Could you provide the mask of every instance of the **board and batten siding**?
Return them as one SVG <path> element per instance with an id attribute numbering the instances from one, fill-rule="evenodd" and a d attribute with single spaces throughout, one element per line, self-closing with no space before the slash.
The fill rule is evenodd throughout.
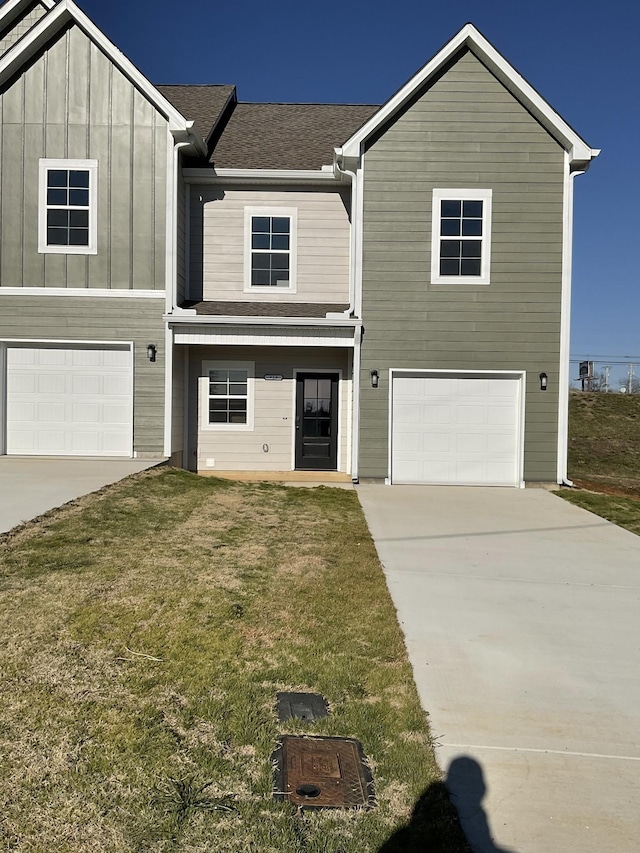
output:
<path id="1" fill-rule="evenodd" d="M 163 455 L 164 423 L 164 327 L 162 319 L 163 300 L 153 298 L 111 298 L 63 296 L 0 296 L 0 340 L 10 345 L 11 341 L 26 341 L 55 343 L 82 342 L 134 343 L 134 452 L 159 456 Z M 157 360 L 149 363 L 146 349 L 149 342 L 157 345 Z"/>
<path id="2" fill-rule="evenodd" d="M 191 299 L 234 301 L 245 300 L 257 301 L 349 303 L 349 265 L 350 231 L 347 195 L 344 190 L 292 189 L 223 189 L 218 186 L 191 186 L 191 221 L 189 294 Z M 274 287 L 257 289 L 248 294 L 244 290 L 245 236 L 245 207 L 268 208 L 297 208 L 297 285 L 295 294 Z"/>
<path id="3" fill-rule="evenodd" d="M 170 141 L 167 121 L 105 56 L 77 26 L 73 26 L 58 37 L 10 86 L 0 93 L 0 286 L 136 289 L 165 289 L 167 147 Z M 98 161 L 98 250 L 96 255 L 39 254 L 38 249 L 38 170 L 40 158 L 94 159 Z"/>
<path id="4" fill-rule="evenodd" d="M 564 151 L 470 51 L 463 53 L 370 144 L 364 156 L 363 316 L 365 331 L 362 350 L 361 393 L 360 477 L 382 478 L 388 476 L 388 368 L 527 371 L 524 478 L 530 481 L 556 481 L 562 259 Z M 493 196 L 490 285 L 430 284 L 432 193 L 433 188 L 492 188 Z M 370 369 L 380 370 L 379 388 L 371 389 Z M 538 373 L 548 373 L 548 391 L 540 392 Z"/>
<path id="5" fill-rule="evenodd" d="M 338 463 L 340 472 L 347 472 L 349 415 L 351 403 L 350 353 L 345 349 L 324 348 L 314 351 L 310 348 L 298 349 L 287 347 L 211 347 L 199 346 L 190 348 L 189 411 L 189 467 L 215 474 L 215 470 L 288 471 L 293 470 L 293 446 L 295 431 L 294 403 L 296 393 L 294 371 L 311 371 L 342 372 L 339 388 L 339 438 Z M 203 361 L 255 362 L 254 430 L 249 431 L 203 430 L 199 428 L 198 391 Z M 264 375 L 283 375 L 282 381 L 265 380 Z M 215 460 L 214 465 L 207 465 L 207 459 Z M 263 445 L 268 445 L 268 452 L 263 451 Z"/>

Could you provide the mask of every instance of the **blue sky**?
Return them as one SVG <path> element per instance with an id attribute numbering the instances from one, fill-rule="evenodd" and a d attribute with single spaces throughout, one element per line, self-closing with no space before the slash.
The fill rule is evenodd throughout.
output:
<path id="1" fill-rule="evenodd" d="M 380 3 L 360 0 L 334 5 L 306 0 L 239 0 L 192 5 L 159 0 L 78 0 L 80 6 L 153 83 L 234 83 L 241 101 L 382 103 L 468 21 L 472 22 L 590 145 L 603 151 L 586 175 L 576 178 L 572 334 L 571 354 L 611 363 L 614 356 L 636 356 L 640 366 L 640 163 L 635 151 L 640 137 L 640 53 L 637 42 L 640 19 L 639 0 L 609 0 L 605 3 L 546 0 L 526 3 L 515 0 L 459 0 L 450 3 L 407 0 Z M 624 372 L 623 367 L 611 369 L 613 377 Z"/>

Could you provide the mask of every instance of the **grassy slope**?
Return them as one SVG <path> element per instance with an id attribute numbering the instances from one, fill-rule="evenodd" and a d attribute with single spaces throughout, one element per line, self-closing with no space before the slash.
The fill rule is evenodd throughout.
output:
<path id="1" fill-rule="evenodd" d="M 640 535 L 640 395 L 632 395 L 573 392 L 570 398 L 569 439 L 569 475 L 582 490 L 561 490 L 562 497 Z"/>
<path id="2" fill-rule="evenodd" d="M 569 420 L 569 476 L 573 479 L 615 484 L 640 489 L 640 395 L 633 395 L 573 392 L 570 397 Z"/>
<path id="3" fill-rule="evenodd" d="M 330 489 L 288 489 L 280 486 L 230 483 L 169 470 L 140 475 L 51 515 L 0 542 L 0 665 L 4 681 L 0 701 L 0 848 L 25 853 L 145 852 L 365 853 L 425 851 L 466 851 L 451 805 L 442 798 L 431 742 L 383 575 L 354 492 Z M 379 806 L 370 812 L 326 811 L 300 814 L 273 799 L 270 757 L 279 733 L 306 732 L 356 737 L 362 741 L 374 773 Z M 332 715 L 316 724 L 278 723 L 273 707 L 277 690 L 316 690 L 330 699 Z M 431 791 L 436 806 L 394 842 L 387 843 L 424 791 Z"/>

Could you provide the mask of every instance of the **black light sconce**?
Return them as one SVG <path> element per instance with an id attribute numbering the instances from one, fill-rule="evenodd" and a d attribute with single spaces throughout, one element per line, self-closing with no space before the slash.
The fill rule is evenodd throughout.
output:
<path id="1" fill-rule="evenodd" d="M 156 362 L 157 348 L 156 344 L 150 343 L 147 347 L 147 357 L 150 362 Z"/>
<path id="2" fill-rule="evenodd" d="M 543 372 L 539 374 L 540 386 L 540 390 L 542 391 L 546 391 L 547 389 L 548 382 L 548 378 L 546 373 Z"/>
<path id="3" fill-rule="evenodd" d="M 372 388 L 377 388 L 379 383 L 379 374 L 378 370 L 374 369 L 370 371 L 371 383 Z"/>

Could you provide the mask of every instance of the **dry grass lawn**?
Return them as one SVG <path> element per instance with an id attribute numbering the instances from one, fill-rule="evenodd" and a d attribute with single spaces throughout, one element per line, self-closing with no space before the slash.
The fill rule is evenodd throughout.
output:
<path id="1" fill-rule="evenodd" d="M 0 847 L 18 853 L 130 853 L 241 853 L 376 853 L 407 820 L 419 795 L 439 780 L 425 716 L 420 707 L 393 608 L 355 493 L 336 489 L 300 489 L 219 481 L 166 469 L 136 476 L 14 531 L 0 540 L 0 665 L 3 683 L 0 701 Z M 273 800 L 271 757 L 278 734 L 303 732 L 359 738 L 372 765 L 378 804 L 372 811 L 299 812 Z M 451 805 L 440 796 L 432 812 L 403 836 L 403 851 L 466 851 Z M 277 722 L 274 707 L 277 690 L 318 691 L 330 700 L 331 716 L 314 724 Z"/>

